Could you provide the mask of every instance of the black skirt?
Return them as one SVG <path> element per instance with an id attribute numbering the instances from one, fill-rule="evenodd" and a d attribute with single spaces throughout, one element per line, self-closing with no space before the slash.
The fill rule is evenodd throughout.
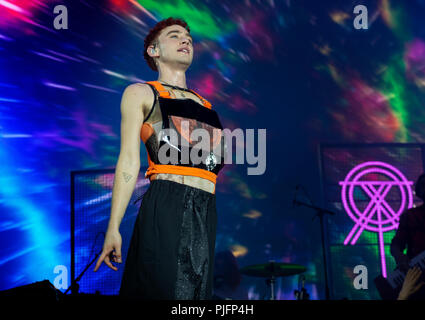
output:
<path id="1" fill-rule="evenodd" d="M 152 181 L 143 198 L 135 224 L 126 260 L 120 291 L 121 296 L 153 300 L 211 300 L 213 287 L 213 270 L 217 219 L 216 206 L 216 195 L 209 192 L 172 181 L 156 179 Z"/>

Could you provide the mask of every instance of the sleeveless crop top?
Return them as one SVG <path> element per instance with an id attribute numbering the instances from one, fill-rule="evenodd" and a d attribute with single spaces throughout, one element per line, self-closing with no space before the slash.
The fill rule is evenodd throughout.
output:
<path id="1" fill-rule="evenodd" d="M 174 98 L 159 81 L 146 82 L 153 90 L 155 99 L 152 107 L 142 126 L 140 136 L 146 147 L 149 166 L 145 174 L 145 178 L 149 178 L 153 174 L 162 173 L 195 176 L 207 179 L 215 184 L 218 173 L 224 167 L 224 158 L 226 145 L 222 130 L 222 126 L 217 113 L 211 107 L 211 103 L 192 90 L 188 90 L 196 95 L 203 102 L 203 106 L 190 98 L 182 99 Z M 197 156 L 192 158 L 193 153 Z M 204 130 L 193 131 L 196 129 Z"/>

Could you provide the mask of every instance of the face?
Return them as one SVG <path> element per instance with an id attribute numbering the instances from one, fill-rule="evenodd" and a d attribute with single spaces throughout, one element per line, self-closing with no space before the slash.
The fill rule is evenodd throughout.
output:
<path id="1" fill-rule="evenodd" d="M 193 58 L 193 47 L 192 38 L 188 32 L 185 28 L 179 25 L 173 25 L 163 29 L 160 34 L 158 38 L 158 43 L 155 49 L 155 53 L 151 56 L 158 57 L 161 62 L 170 64 L 187 69 L 192 62 Z M 147 49 L 150 51 L 151 46 Z"/>

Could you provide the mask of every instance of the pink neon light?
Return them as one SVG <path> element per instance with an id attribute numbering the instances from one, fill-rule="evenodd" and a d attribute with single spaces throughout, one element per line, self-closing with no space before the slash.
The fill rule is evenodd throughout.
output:
<path id="1" fill-rule="evenodd" d="M 344 181 L 338 182 L 342 187 L 341 194 L 342 202 L 346 212 L 355 224 L 344 241 L 344 245 L 355 245 L 362 232 L 365 230 L 378 233 L 382 275 L 387 278 L 383 233 L 398 228 L 399 217 L 405 209 L 413 207 L 413 195 L 411 187 L 413 182 L 407 180 L 405 176 L 395 167 L 383 162 L 372 161 L 363 163 L 353 168 L 347 175 Z M 393 186 L 399 187 L 401 195 L 401 202 L 397 211 L 394 211 L 392 207 L 385 201 L 385 198 Z M 358 209 L 354 197 L 354 188 L 359 187 L 370 197 L 370 201 L 363 211 Z M 378 174 L 388 178 L 392 181 L 373 181 L 361 180 L 362 177 L 371 173 Z M 376 214 L 377 218 L 373 219 Z"/>

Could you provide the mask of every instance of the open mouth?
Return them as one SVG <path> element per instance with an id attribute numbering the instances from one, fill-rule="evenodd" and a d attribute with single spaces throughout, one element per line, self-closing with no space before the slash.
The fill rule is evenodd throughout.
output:
<path id="1" fill-rule="evenodd" d="M 186 54 L 189 54 L 189 50 L 185 49 L 182 49 L 178 50 L 178 52 L 182 52 Z"/>

